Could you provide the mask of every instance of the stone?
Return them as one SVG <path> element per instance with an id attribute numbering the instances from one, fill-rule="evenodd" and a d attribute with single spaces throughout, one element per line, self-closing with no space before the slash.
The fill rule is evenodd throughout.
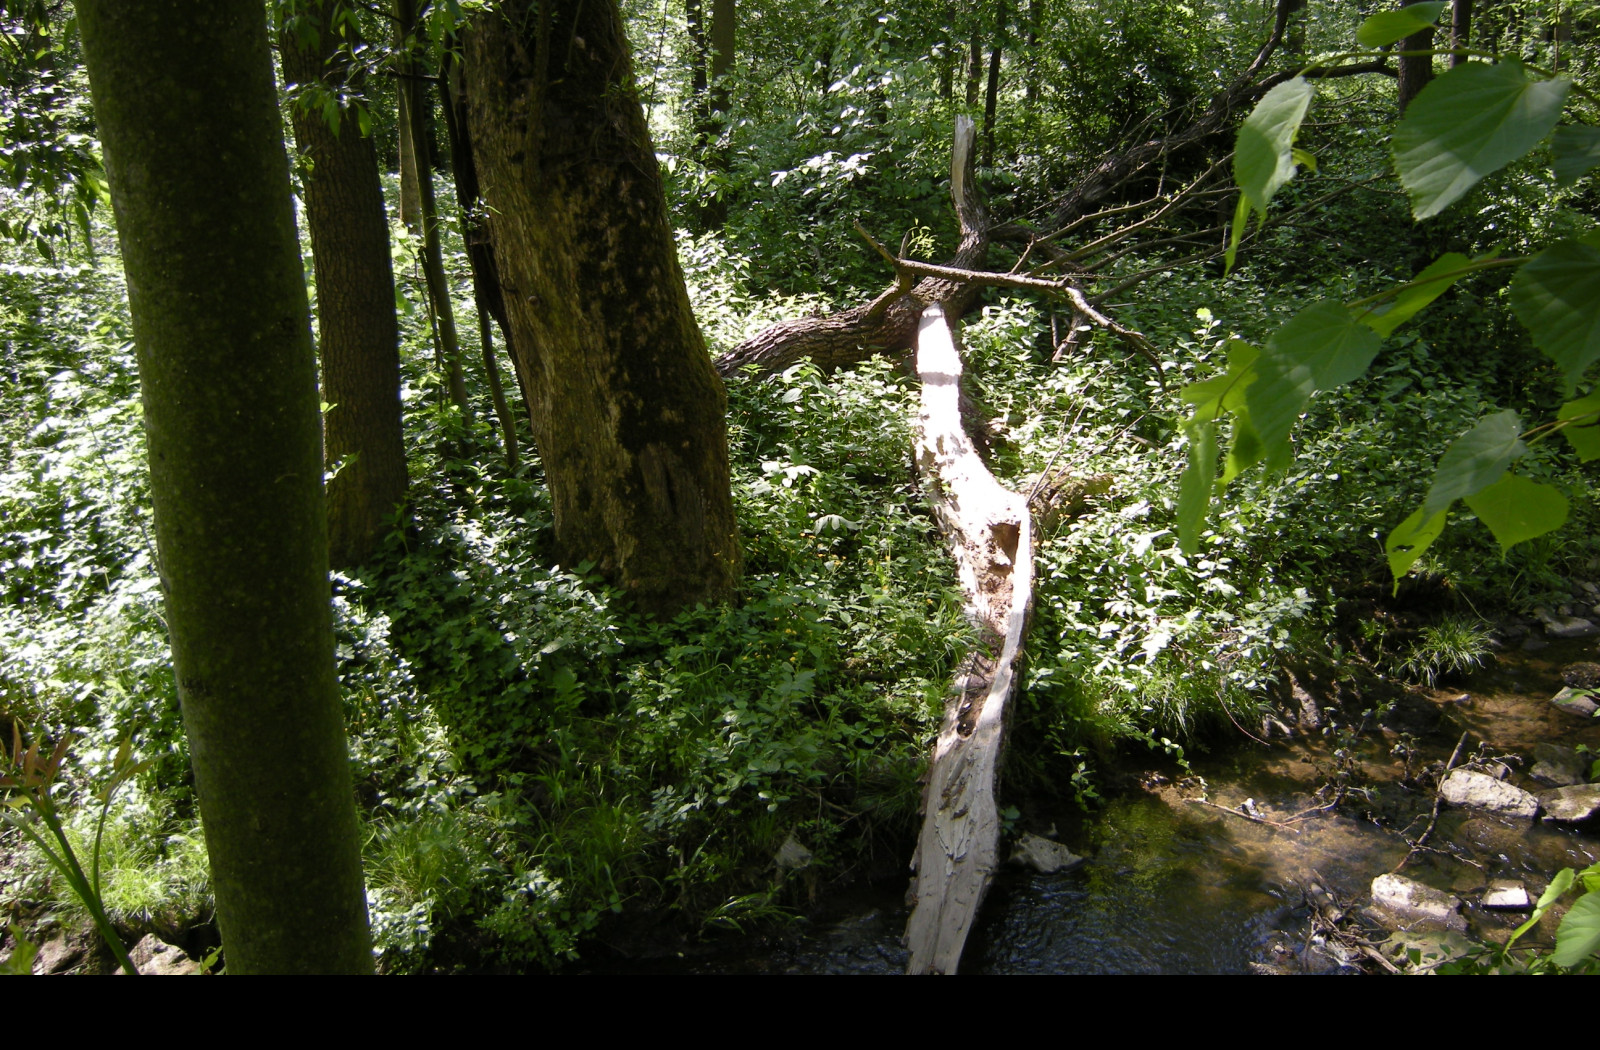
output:
<path id="1" fill-rule="evenodd" d="M 1545 633 L 1553 638 L 1570 639 L 1589 637 L 1600 633 L 1600 629 L 1589 619 L 1573 616 L 1565 616 L 1545 622 Z"/>
<path id="2" fill-rule="evenodd" d="M 1600 664 L 1588 661 L 1578 661 L 1564 666 L 1560 673 L 1564 684 L 1575 689 L 1588 690 L 1600 686 Z"/>
<path id="3" fill-rule="evenodd" d="M 1534 652 L 1544 649 L 1550 645 L 1548 641 L 1535 635 L 1530 634 L 1522 643 L 1520 647 L 1523 651 Z"/>
<path id="4" fill-rule="evenodd" d="M 85 953 L 82 945 L 66 935 L 59 935 L 41 945 L 34 958 L 32 968 L 34 974 L 43 975 L 62 973 L 77 965 L 84 957 Z"/>
<path id="5" fill-rule="evenodd" d="M 1550 743 L 1538 743 L 1533 748 L 1535 761 L 1530 773 L 1533 779 L 1553 787 L 1563 787 L 1587 783 L 1590 761 L 1573 748 Z"/>
<path id="6" fill-rule="evenodd" d="M 201 966 L 181 950 L 160 940 L 153 934 L 146 934 L 134 947 L 130 953 L 130 958 L 141 975 L 199 975 Z"/>
<path id="7" fill-rule="evenodd" d="M 1576 689 L 1569 686 L 1562 689 L 1551 700 L 1552 704 L 1565 713 L 1584 719 L 1591 719 L 1600 708 L 1588 690 Z"/>
<path id="8" fill-rule="evenodd" d="M 1041 873 L 1048 874 L 1070 870 L 1082 864 L 1085 858 L 1074 854 L 1064 845 L 1028 832 L 1019 839 L 1011 856 L 1011 861 L 1032 868 Z"/>
<path id="9" fill-rule="evenodd" d="M 813 858 L 812 852 L 801 844 L 791 832 L 776 854 L 775 863 L 780 870 L 793 870 L 805 868 L 810 864 Z"/>
<path id="10" fill-rule="evenodd" d="M 1539 799 L 1545 810 L 1546 820 L 1568 823 L 1578 823 L 1589 819 L 1600 811 L 1600 785 L 1584 785 L 1564 787 L 1541 795 Z"/>
<path id="11" fill-rule="evenodd" d="M 1538 812 L 1538 799 L 1530 793 L 1486 774 L 1464 769 L 1456 769 L 1447 774 L 1439 786 L 1439 796 L 1453 805 L 1482 809 L 1509 816 L 1531 820 Z"/>
<path id="12" fill-rule="evenodd" d="M 1531 909 L 1531 900 L 1524 884 L 1516 880 L 1491 880 L 1481 900 L 1483 908 L 1499 910 L 1518 910 L 1525 911 Z"/>
<path id="13" fill-rule="evenodd" d="M 1457 897 L 1402 876 L 1385 873 L 1372 881 L 1372 895 L 1374 907 L 1402 924 L 1420 923 L 1448 929 L 1465 929 L 1465 921 L 1460 912 L 1462 901 Z"/>

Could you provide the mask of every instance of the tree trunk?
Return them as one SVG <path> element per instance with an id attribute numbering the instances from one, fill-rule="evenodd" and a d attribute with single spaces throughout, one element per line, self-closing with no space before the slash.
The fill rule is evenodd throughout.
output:
<path id="1" fill-rule="evenodd" d="M 158 552 L 176 673 L 229 973 L 372 971 L 357 822 L 334 665 L 315 359 L 263 7 L 257 0 L 221 0 L 184 6 L 81 0 L 76 5 L 126 273 L 144 407 Z"/>
<path id="2" fill-rule="evenodd" d="M 1421 54 L 1408 55 L 1402 54 L 1398 59 L 1398 79 L 1397 96 L 1399 113 L 1403 115 L 1411 103 L 1433 78 L 1433 60 L 1431 55 Z M 1434 27 L 1429 27 L 1401 40 L 1398 48 L 1402 53 L 1428 50 L 1433 47 Z M 1422 0 L 1410 0 L 1411 4 Z"/>
<path id="3" fill-rule="evenodd" d="M 388 226 L 374 148 L 350 110 L 340 107 L 337 126 L 331 128 L 320 105 L 290 105 L 295 137 L 311 165 L 305 181 L 306 212 L 314 253 L 323 399 L 332 406 L 324 417 L 323 442 L 326 465 L 336 472 L 327 484 L 330 560 L 335 568 L 347 568 L 364 562 L 383 535 L 385 518 L 405 501 L 408 480 L 402 432 L 398 338 Z M 280 39 L 285 83 L 292 85 L 322 84 L 335 93 L 352 84 L 353 72 L 331 19 L 335 0 L 321 0 L 283 28 Z"/>
<path id="4" fill-rule="evenodd" d="M 503 447 L 509 469 L 515 470 L 519 462 L 519 444 L 513 415 L 502 387 L 489 321 L 492 317 L 507 341 L 508 353 L 511 344 L 509 319 L 492 250 L 475 162 L 472 156 L 470 123 L 466 105 L 463 72 L 460 62 L 451 57 L 459 53 L 459 37 L 453 37 L 447 44 L 440 76 L 441 109 L 445 116 L 464 245 L 468 254 L 479 321 L 482 358 L 495 412 L 503 435 Z M 518 370 L 517 377 L 527 404 L 526 377 Z"/>
<path id="5" fill-rule="evenodd" d="M 648 610 L 660 614 L 732 596 L 741 562 L 730 494 L 724 394 L 691 310 L 667 219 L 659 168 L 637 98 L 622 21 L 615 0 L 567 0 L 539 5 L 519 0 L 473 16 L 466 39 L 467 88 L 474 151 L 518 354 L 531 379 L 530 415 L 553 501 L 558 555 L 565 564 L 592 562 Z"/>
<path id="6" fill-rule="evenodd" d="M 464 418 L 471 419 L 471 408 L 464 381 L 459 339 L 449 282 L 444 269 L 434 179 L 431 137 L 428 128 L 431 109 L 420 62 L 411 57 L 404 57 L 397 90 L 403 99 L 402 110 L 411 148 L 418 207 L 417 220 L 412 228 L 423 237 L 422 265 L 434 334 L 436 358 L 449 398 Z M 415 0 L 396 0 L 397 30 L 403 40 L 415 41 L 417 6 Z M 402 175 L 406 152 L 402 138 Z"/>
<path id="7" fill-rule="evenodd" d="M 1472 0 L 1454 0 L 1452 7 L 1452 17 L 1450 39 L 1451 50 L 1470 48 L 1473 6 Z M 1450 62 L 1452 68 L 1461 65 L 1469 59 L 1464 55 L 1452 55 Z"/>
<path id="8" fill-rule="evenodd" d="M 1006 0 L 996 0 L 994 36 L 989 58 L 988 76 L 985 100 L 983 132 L 984 142 L 983 165 L 991 168 L 994 163 L 994 129 L 996 121 L 1002 52 L 1008 19 Z"/>

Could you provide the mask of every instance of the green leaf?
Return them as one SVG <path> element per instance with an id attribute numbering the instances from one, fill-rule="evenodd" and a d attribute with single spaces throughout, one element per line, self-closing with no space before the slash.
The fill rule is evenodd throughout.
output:
<path id="1" fill-rule="evenodd" d="M 1465 274 L 1464 268 L 1472 262 L 1460 253 L 1450 252 L 1437 259 L 1403 287 L 1390 302 L 1361 314 L 1358 319 L 1380 335 L 1386 337 L 1436 299 Z"/>
<path id="2" fill-rule="evenodd" d="M 1346 306 L 1327 300 L 1306 308 L 1274 333 L 1254 367 L 1258 377 L 1244 393 L 1250 420 L 1264 447 L 1269 468 L 1278 469 L 1287 464 L 1289 456 L 1288 435 L 1312 393 L 1345 384 L 1365 373 L 1382 342 L 1372 330 L 1358 323 Z"/>
<path id="3" fill-rule="evenodd" d="M 1250 206 L 1248 198 L 1241 192 L 1236 208 L 1234 217 L 1230 225 L 1229 240 L 1225 255 L 1225 275 L 1230 273 L 1235 264 L 1237 251 L 1249 218 Z"/>
<path id="4" fill-rule="evenodd" d="M 1290 153 L 1295 164 L 1313 173 L 1317 173 L 1318 165 L 1315 155 L 1302 148 L 1296 147 Z"/>
<path id="5" fill-rule="evenodd" d="M 1552 963 L 1564 967 L 1573 967 L 1583 962 L 1600 947 L 1600 894 L 1589 893 L 1583 896 L 1571 907 L 1563 918 L 1557 933 L 1556 947 L 1551 957 Z"/>
<path id="6" fill-rule="evenodd" d="M 1261 100 L 1241 127 L 1237 140 L 1234 162 L 1235 179 L 1253 208 L 1264 216 L 1272 196 L 1294 176 L 1293 142 L 1314 93 L 1312 84 L 1300 76 L 1273 87 Z"/>
<path id="7" fill-rule="evenodd" d="M 1591 169 L 1600 164 L 1600 128 L 1583 125 L 1567 125 L 1556 128 L 1552 140 L 1552 167 L 1559 185 L 1565 187 L 1573 184 Z"/>
<path id="8" fill-rule="evenodd" d="M 1534 343 L 1564 371 L 1568 396 L 1584 372 L 1600 355 L 1600 245 L 1593 243 L 1600 238 L 1593 233 L 1585 238 L 1561 240 L 1523 265 L 1512 282 L 1510 296 L 1512 308 L 1533 336 Z"/>
<path id="9" fill-rule="evenodd" d="M 1217 457 L 1216 422 L 1206 421 L 1186 427 L 1189 440 L 1188 462 L 1181 479 L 1177 509 L 1178 527 L 1180 548 L 1187 554 L 1194 554 L 1198 550 L 1199 532 L 1206 516 L 1216 475 Z"/>
<path id="10" fill-rule="evenodd" d="M 1526 453 L 1527 447 L 1520 437 L 1521 425 L 1516 412 L 1505 410 L 1485 417 L 1471 429 L 1452 442 L 1441 458 L 1422 511 L 1424 517 L 1442 513 L 1456 500 L 1482 491 L 1500 479 L 1511 463 Z"/>
<path id="11" fill-rule="evenodd" d="M 1558 412 L 1558 419 L 1570 422 L 1560 431 L 1583 462 L 1588 462 L 1600 457 L 1600 390 L 1584 398 L 1564 404 Z"/>
<path id="12" fill-rule="evenodd" d="M 1519 62 L 1506 61 L 1496 64 L 1469 61 L 1434 79 L 1409 106 L 1394 135 L 1393 150 L 1397 172 L 1410 197 L 1415 218 L 1419 220 L 1438 214 L 1490 173 L 1525 154 L 1554 127 L 1571 84 L 1567 79 L 1529 80 Z"/>
<path id="13" fill-rule="evenodd" d="M 1430 0 L 1430 2 L 1410 4 L 1397 10 L 1382 12 L 1371 16 L 1364 21 L 1357 30 L 1357 41 L 1365 48 L 1380 48 L 1393 43 L 1435 24 L 1446 4 L 1443 0 Z"/>
<path id="14" fill-rule="evenodd" d="M 1221 481 L 1226 486 L 1243 471 L 1261 460 L 1265 454 L 1265 446 L 1251 421 L 1247 410 L 1242 406 L 1235 411 L 1230 444 Z"/>
<path id="15" fill-rule="evenodd" d="M 1567 499 L 1552 486 L 1532 481 L 1507 473 L 1498 481 L 1475 494 L 1464 497 L 1466 503 L 1495 536 L 1504 553 L 1516 544 L 1555 530 L 1565 524 L 1570 510 Z"/>
<path id="16" fill-rule="evenodd" d="M 1441 511 L 1426 520 L 1420 508 L 1393 530 L 1385 540 L 1385 551 L 1395 583 L 1396 593 L 1400 581 L 1427 549 L 1443 531 L 1447 518 L 1445 511 Z"/>
<path id="17" fill-rule="evenodd" d="M 1259 356 L 1260 350 L 1244 340 L 1232 339 L 1227 344 L 1228 369 L 1224 374 L 1184 387 L 1180 393 L 1180 399 L 1197 407 L 1190 423 L 1216 420 L 1226 413 L 1240 409 L 1244 403 L 1244 391 L 1256 378 L 1252 365 Z"/>

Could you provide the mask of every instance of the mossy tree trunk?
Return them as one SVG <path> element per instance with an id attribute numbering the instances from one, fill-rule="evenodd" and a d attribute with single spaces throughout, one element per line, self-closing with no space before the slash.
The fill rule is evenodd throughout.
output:
<path id="1" fill-rule="evenodd" d="M 327 485 L 331 564 L 344 569 L 366 560 L 383 536 L 384 522 L 406 499 L 408 476 L 403 444 L 397 321 L 388 224 L 374 147 L 351 110 L 340 106 L 331 124 L 321 102 L 354 85 L 352 65 L 333 21 L 335 0 L 320 0 L 304 7 L 300 17 L 285 23 L 279 36 L 286 84 L 321 86 L 290 107 L 295 137 L 309 164 L 305 182 L 306 212 L 314 253 L 323 399 L 332 405 L 324 418 L 324 450 L 327 467 L 338 470 Z"/>
<path id="2" fill-rule="evenodd" d="M 125 267 L 142 390 L 158 550 L 175 665 L 229 972 L 370 972 L 372 968 L 355 809 L 334 666 L 315 362 L 264 10 L 259 0 L 127 3 L 122 0 L 78 0 L 76 5 Z"/>
<path id="3" fill-rule="evenodd" d="M 724 392 L 692 313 L 667 219 L 658 166 L 635 90 L 626 36 L 615 0 L 509 1 L 473 17 L 464 48 L 473 146 L 512 329 L 517 368 L 524 375 L 535 439 L 552 495 L 558 555 L 566 565 L 591 561 L 649 611 L 661 613 L 729 598 L 738 580 L 741 560 L 730 495 Z"/>

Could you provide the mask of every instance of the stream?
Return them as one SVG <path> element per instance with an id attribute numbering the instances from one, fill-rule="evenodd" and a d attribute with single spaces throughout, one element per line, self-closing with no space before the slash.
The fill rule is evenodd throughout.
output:
<path id="1" fill-rule="evenodd" d="M 1555 642 L 1537 652 L 1502 650 L 1497 665 L 1463 682 L 1408 694 L 1359 733 L 1333 726 L 1266 746 L 1248 741 L 1192 760 L 1190 769 L 1150 768 L 1087 817 L 1069 800 L 1026 807 L 1019 825 L 1053 837 L 1087 860 L 1071 872 L 1045 875 L 1009 865 L 996 877 L 960 967 L 965 973 L 1279 973 L 1371 971 L 1377 965 L 1324 934 L 1329 920 L 1359 927 L 1364 938 L 1380 943 L 1396 925 L 1369 916 L 1373 877 L 1392 871 L 1461 898 L 1468 938 L 1502 942 L 1529 912 L 1489 910 L 1479 903 L 1489 879 L 1516 879 L 1536 898 L 1557 870 L 1600 860 L 1600 833 L 1443 805 L 1425 850 L 1410 851 L 1434 811 L 1434 782 L 1465 733 L 1462 762 L 1480 749 L 1504 760 L 1512 783 L 1537 793 L 1548 789 L 1527 776 L 1536 742 L 1600 748 L 1600 719 L 1579 720 L 1548 702 L 1562 687 L 1562 666 L 1594 657 L 1595 641 Z M 907 917 L 903 884 L 862 891 L 833 907 L 833 917 L 781 934 L 711 944 L 704 952 L 648 968 L 700 973 L 899 973 L 908 961 L 900 942 Z M 1551 914 L 1527 940 L 1551 943 L 1556 917 Z M 1261 818 L 1292 827 L 1276 827 L 1239 816 L 1241 805 Z M 1337 808 L 1323 808 L 1342 782 L 1346 793 Z"/>

